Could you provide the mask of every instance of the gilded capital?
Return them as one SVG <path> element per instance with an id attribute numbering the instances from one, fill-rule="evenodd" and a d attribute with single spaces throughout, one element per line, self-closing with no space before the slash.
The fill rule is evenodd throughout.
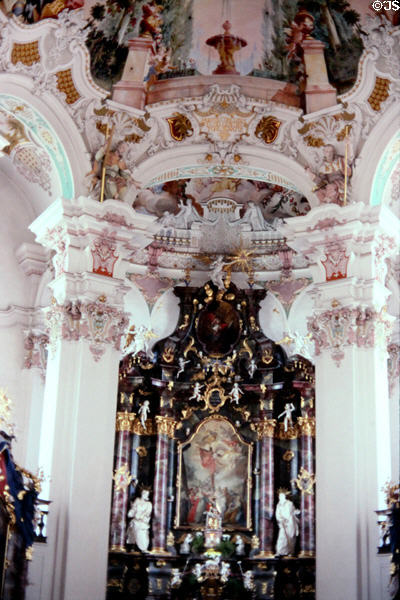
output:
<path id="1" fill-rule="evenodd" d="M 274 431 L 277 423 L 276 419 L 264 419 L 266 420 L 259 421 L 251 424 L 252 430 L 256 432 L 258 439 L 267 438 L 274 438 Z"/>
<path id="2" fill-rule="evenodd" d="M 297 419 L 297 423 L 300 435 L 306 436 L 315 437 L 315 417 L 300 417 Z"/>
<path id="3" fill-rule="evenodd" d="M 173 417 L 166 416 L 162 416 L 158 415 L 156 418 L 157 434 L 164 434 L 168 437 L 172 439 L 174 438 L 174 433 L 178 423 Z"/>
<path id="4" fill-rule="evenodd" d="M 130 413 L 127 411 L 122 412 L 117 412 L 116 419 L 116 431 L 121 432 L 125 431 L 132 432 L 133 430 L 133 425 L 135 418 L 135 413 Z"/>

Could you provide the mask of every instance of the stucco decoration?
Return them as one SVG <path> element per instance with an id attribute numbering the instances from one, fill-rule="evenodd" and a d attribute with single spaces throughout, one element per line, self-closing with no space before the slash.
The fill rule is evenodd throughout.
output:
<path id="1" fill-rule="evenodd" d="M 60 306 L 55 300 L 47 313 L 47 327 L 51 356 L 55 354 L 58 344 L 61 340 L 74 342 L 82 338 L 88 340 L 90 350 L 95 361 L 100 360 L 104 353 L 108 344 L 113 346 L 116 350 L 120 350 L 121 339 L 127 328 L 128 320 L 124 312 L 108 304 L 105 297 L 101 296 L 95 302 L 83 302 L 79 300 L 70 301 Z"/>
<path id="2" fill-rule="evenodd" d="M 315 352 L 317 356 L 327 349 L 335 363 L 339 367 L 345 355 L 344 348 L 355 345 L 359 348 L 379 348 L 386 351 L 388 338 L 390 334 L 392 323 L 384 308 L 379 312 L 373 309 L 359 306 L 350 308 L 335 305 L 331 310 L 324 311 L 308 319 L 308 325 L 309 331 L 315 344 Z"/>
<path id="3" fill-rule="evenodd" d="M 37 110 L 21 99 L 11 95 L 0 93 L 0 109 L 4 125 L 7 129 L 6 136 L 19 130 L 23 136 L 15 140 L 14 148 L 10 150 L 10 158 L 29 181 L 39 183 L 48 193 L 51 189 L 51 181 L 50 176 L 53 168 L 57 175 L 59 190 L 67 199 L 73 197 L 74 187 L 70 164 L 65 151 L 53 128 Z"/>
<path id="4" fill-rule="evenodd" d="M 25 331 L 24 348 L 25 353 L 23 365 L 25 369 L 38 369 L 42 379 L 44 382 L 47 362 L 47 346 L 49 342 L 49 338 L 45 333 L 31 330 Z"/>

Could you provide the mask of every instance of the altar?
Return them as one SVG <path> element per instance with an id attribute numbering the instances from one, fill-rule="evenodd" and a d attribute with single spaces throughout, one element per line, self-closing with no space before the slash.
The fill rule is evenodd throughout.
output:
<path id="1" fill-rule="evenodd" d="M 126 356 L 120 364 L 115 450 L 115 459 L 108 576 L 108 599 L 220 599 L 249 598 L 263 600 L 286 598 L 314 599 L 315 595 L 315 551 L 314 476 L 315 432 L 314 373 L 311 363 L 299 355 L 288 357 L 282 347 L 266 337 L 261 330 L 258 318 L 260 303 L 267 292 L 259 289 L 239 289 L 229 281 L 221 288 L 210 281 L 200 288 L 176 287 L 174 291 L 180 302 L 180 316 L 175 331 L 148 351 Z"/>

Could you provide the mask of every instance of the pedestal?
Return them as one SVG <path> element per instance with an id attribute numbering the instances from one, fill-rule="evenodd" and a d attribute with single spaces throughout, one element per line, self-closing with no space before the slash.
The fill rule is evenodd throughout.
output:
<path id="1" fill-rule="evenodd" d="M 149 57 L 153 49 L 154 43 L 152 39 L 144 38 L 136 38 L 128 41 L 129 50 L 123 73 L 122 78 L 118 83 L 113 86 L 113 90 L 112 99 L 116 102 L 140 109 L 144 108 L 146 101 L 146 88 L 144 80 L 148 70 Z"/>
<path id="2" fill-rule="evenodd" d="M 305 89 L 306 103 L 306 112 L 311 113 L 336 104 L 336 89 L 329 83 L 324 54 L 324 43 L 318 40 L 312 39 L 307 39 L 302 42 L 302 47 L 304 51 L 304 59 L 306 75 L 306 85 Z"/>

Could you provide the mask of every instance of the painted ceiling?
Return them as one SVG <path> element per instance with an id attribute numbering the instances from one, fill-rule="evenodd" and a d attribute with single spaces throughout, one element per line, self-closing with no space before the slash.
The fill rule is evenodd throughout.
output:
<path id="1" fill-rule="evenodd" d="M 341 92 L 351 87 L 356 78 L 358 61 L 363 48 L 360 34 L 365 15 L 373 12 L 369 0 L 264 0 L 246 0 L 244 11 L 242 0 L 144 0 L 112 2 L 108 0 L 1 0 L 0 5 L 5 13 L 25 23 L 35 23 L 46 18 L 56 18 L 61 11 L 82 9 L 85 13 L 89 32 L 87 42 L 91 57 L 91 68 L 94 79 L 105 88 L 110 88 L 121 76 L 127 53 L 127 43 L 129 39 L 148 33 L 156 38 L 157 53 L 153 63 L 150 67 L 149 76 L 158 79 L 196 74 L 209 75 L 218 67 L 218 51 L 210 40 L 223 33 L 223 24 L 229 21 L 231 34 L 240 42 L 234 56 L 235 68 L 240 74 L 296 82 L 298 78 L 296 59 L 292 46 L 296 39 L 299 12 L 307 10 L 313 20 L 313 36 L 325 43 L 329 79 Z"/>

